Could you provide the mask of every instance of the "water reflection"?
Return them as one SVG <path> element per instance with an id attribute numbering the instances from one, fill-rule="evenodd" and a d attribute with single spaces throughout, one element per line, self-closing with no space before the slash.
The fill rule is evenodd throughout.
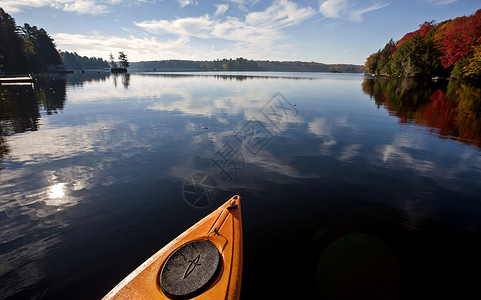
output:
<path id="1" fill-rule="evenodd" d="M 197 172 L 209 173 L 216 181 L 218 200 L 237 192 L 245 196 L 246 234 L 246 297 L 259 295 L 259 283 L 268 278 L 269 284 L 289 284 L 305 288 L 309 281 L 324 293 L 322 285 L 327 277 L 340 289 L 351 274 L 372 274 L 365 278 L 366 286 L 378 290 L 375 284 L 384 278 L 390 280 L 383 291 L 388 292 L 399 287 L 395 277 L 382 277 L 386 272 L 396 276 L 397 266 L 392 254 L 405 253 L 405 247 L 417 244 L 388 228 L 390 224 L 406 232 L 421 232 L 423 225 L 438 221 L 455 230 L 479 232 L 477 200 L 481 159 L 477 148 L 427 135 L 415 126 L 400 126 L 392 119 L 402 119 L 404 123 L 422 124 L 428 130 L 440 127 L 416 116 L 434 101 L 444 104 L 434 114 L 446 113 L 448 105 L 467 114 L 476 114 L 476 87 L 452 84 L 417 81 L 369 82 L 353 75 L 327 75 L 315 79 L 291 80 L 292 73 L 269 76 L 186 74 L 135 74 L 123 77 L 107 73 L 75 73 L 56 78 L 67 91 L 49 92 L 52 85 L 34 87 L 47 96 L 34 96 L 37 91 L 8 90 L 9 99 L 2 103 L 2 138 L 0 145 L 5 167 L 0 174 L 0 244 L 4 249 L 1 253 L 0 292 L 4 297 L 61 299 L 73 295 L 82 299 L 99 298 L 143 260 L 214 207 L 195 210 L 182 200 L 182 185 Z M 237 135 L 246 124 L 261 124 L 272 136 L 262 147 L 246 149 L 248 133 Z M 300 113 L 287 115 L 283 109 L 273 124 L 269 112 L 279 107 L 266 105 L 280 91 Z M 219 163 L 233 155 L 243 165 L 229 179 Z M 360 89 L 361 83 L 365 92 L 396 117 L 385 116 Z M 297 254 L 302 263 L 285 265 L 278 262 Z M 364 212 L 374 220 L 350 223 L 358 215 L 364 216 Z M 338 278 L 331 278 L 341 264 L 348 267 Z M 260 253 L 272 253 L 273 259 L 268 261 Z M 32 96 L 26 102 L 16 92 Z M 468 95 L 473 99 L 451 100 Z M 350 214 L 360 206 L 363 212 Z"/>
<path id="2" fill-rule="evenodd" d="M 63 109 L 66 97 L 66 80 L 59 78 L 53 79 L 40 77 L 35 86 L 16 85 L 2 86 L 0 89 L 0 97 L 2 101 L 0 103 L 0 121 L 4 130 L 4 134 L 8 135 L 38 130 L 38 122 L 41 115 L 40 111 L 44 111 L 48 114 L 54 114 Z"/>
<path id="3" fill-rule="evenodd" d="M 130 82 L 130 74 L 126 73 L 114 73 L 103 71 L 83 71 L 67 75 L 63 74 L 58 75 L 57 78 L 65 79 L 69 87 L 78 88 L 84 87 L 84 86 L 96 83 L 104 83 L 108 81 L 112 78 L 115 89 L 119 86 L 119 80 L 121 84 L 125 89 L 128 89 Z M 56 75 L 48 75 L 51 77 Z"/>
<path id="4" fill-rule="evenodd" d="M 3 135 L 0 135 L 0 170 L 3 169 L 3 160 L 8 154 L 10 150 L 8 145 Z M 3 129 L 0 125 L 0 131 L 3 131 Z"/>
<path id="5" fill-rule="evenodd" d="M 228 81 L 242 81 L 260 79 L 279 79 L 302 80 L 336 79 L 348 79 L 359 78 L 358 74 L 328 73 L 317 73 L 299 72 L 295 73 L 287 72 L 192 72 L 140 72 L 136 74 L 144 76 L 150 76 L 170 78 L 195 77 L 211 77 L 217 79 L 222 79 Z"/>
<path id="6" fill-rule="evenodd" d="M 80 87 L 84 86 L 85 84 L 94 83 L 98 83 L 105 82 L 109 79 L 112 74 L 109 72 L 102 72 L 100 71 L 96 72 L 90 71 L 86 71 L 88 72 L 78 72 L 71 74 L 66 75 L 68 76 L 61 76 L 66 79 L 69 86 Z"/>
<path id="7" fill-rule="evenodd" d="M 0 168 L 1 170 L 3 160 L 8 154 L 10 150 L 5 137 L 29 131 L 37 131 L 39 128 L 39 120 L 43 111 L 48 115 L 55 114 L 63 109 L 66 97 L 66 83 L 65 79 L 60 78 L 40 77 L 38 81 L 35 85 L 2 85 L 0 88 Z"/>
<path id="8" fill-rule="evenodd" d="M 114 73 L 113 75 L 114 85 L 116 89 L 118 85 L 118 80 L 120 80 L 124 89 L 128 89 L 128 88 L 130 84 L 130 74 L 126 73 Z"/>
<path id="9" fill-rule="evenodd" d="M 398 117 L 401 123 L 406 124 L 413 123 L 442 138 L 452 139 L 481 147 L 481 87 L 476 82 L 447 80 L 436 81 L 415 79 L 395 79 L 365 79 L 362 85 L 364 92 L 371 96 L 379 107 L 385 107 L 391 115 Z"/>

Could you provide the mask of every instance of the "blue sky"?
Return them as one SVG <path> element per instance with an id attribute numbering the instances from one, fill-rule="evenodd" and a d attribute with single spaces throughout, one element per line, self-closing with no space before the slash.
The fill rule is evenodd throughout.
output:
<path id="1" fill-rule="evenodd" d="M 100 57 L 107 59 L 110 52 L 125 51 L 130 61 L 173 59 L 207 60 L 242 57 L 252 59 L 312 61 L 327 63 L 341 63 L 364 64 L 366 57 L 384 46 L 390 39 L 399 40 L 405 33 L 416 30 L 424 21 L 434 20 L 438 22 L 460 16 L 473 14 L 481 5 L 480 0 L 303 0 L 299 1 L 281 0 L 117 0 L 0 0 L 0 7 L 16 19 L 18 26 L 26 23 L 44 28 L 54 39 L 58 49 L 76 52 L 81 55 Z"/>

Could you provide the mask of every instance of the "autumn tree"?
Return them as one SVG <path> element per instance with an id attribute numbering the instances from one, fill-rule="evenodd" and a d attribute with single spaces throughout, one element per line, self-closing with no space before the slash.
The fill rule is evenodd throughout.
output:
<path id="1" fill-rule="evenodd" d="M 466 16 L 457 18 L 445 24 L 440 32 L 436 35 L 436 39 L 442 52 L 440 60 L 444 68 L 452 67 L 459 59 L 470 54 L 476 44 L 479 43 L 479 39 L 481 36 L 481 8 L 474 15 L 467 17 Z"/>
<path id="2" fill-rule="evenodd" d="M 432 77 L 439 73 L 441 68 L 438 58 L 440 54 L 433 39 L 436 26 L 434 21 L 422 23 L 419 29 L 414 32 L 408 33 L 398 42 L 396 51 L 391 60 L 391 75 L 397 76 L 418 77 Z"/>
<path id="3" fill-rule="evenodd" d="M 370 55 L 367 59 L 365 65 L 366 69 L 371 73 L 374 74 L 377 72 L 379 57 L 379 52 L 378 52 Z"/>
<path id="4" fill-rule="evenodd" d="M 384 48 L 376 53 L 371 54 L 366 61 L 366 68 L 371 72 L 391 76 L 423 77 L 444 76 L 450 76 L 454 78 L 477 78 L 481 77 L 479 69 L 480 65 L 481 50 L 479 46 L 481 42 L 481 10 L 478 10 L 474 15 L 461 17 L 452 20 L 448 20 L 437 24 L 433 21 L 421 24 L 418 30 L 408 33 L 396 43 L 391 40 Z"/>
<path id="5" fill-rule="evenodd" d="M 377 70 L 377 73 L 384 75 L 391 75 L 390 62 L 391 57 L 392 57 L 396 50 L 396 46 L 395 42 L 391 39 L 380 52 L 379 54 L 379 58 Z"/>
<path id="6" fill-rule="evenodd" d="M 481 40 L 473 49 L 473 55 L 469 60 L 467 65 L 463 67 L 463 72 L 465 77 L 470 78 L 481 78 Z"/>

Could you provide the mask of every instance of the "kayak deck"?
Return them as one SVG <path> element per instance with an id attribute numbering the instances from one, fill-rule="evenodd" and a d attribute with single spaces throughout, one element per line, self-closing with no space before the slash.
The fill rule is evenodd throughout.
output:
<path id="1" fill-rule="evenodd" d="M 129 275 L 107 294 L 103 299 L 186 299 L 239 299 L 242 274 L 242 225 L 240 203 L 240 197 L 236 195 L 217 209 L 180 235 L 152 256 Z"/>

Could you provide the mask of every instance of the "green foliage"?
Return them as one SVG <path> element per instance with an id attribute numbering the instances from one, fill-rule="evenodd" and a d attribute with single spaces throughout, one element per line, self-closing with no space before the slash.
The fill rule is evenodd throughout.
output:
<path id="1" fill-rule="evenodd" d="M 393 75 L 412 77 L 431 77 L 436 76 L 440 68 L 440 64 L 437 58 L 438 54 L 431 36 L 422 36 L 420 33 L 416 34 L 410 39 L 399 46 L 393 58 L 394 64 L 396 66 L 394 69 L 395 73 Z"/>
<path id="2" fill-rule="evenodd" d="M 463 68 L 464 74 L 465 77 L 470 78 L 481 78 L 481 43 L 475 47 L 474 48 L 473 55 L 469 60 L 469 64 Z"/>
<path id="3" fill-rule="evenodd" d="M 464 74 L 464 68 L 468 66 L 469 64 L 469 58 L 465 57 L 461 57 L 461 58 L 457 60 L 451 73 L 451 77 L 455 79 L 460 79 L 465 77 Z"/>
<path id="4" fill-rule="evenodd" d="M 396 45 L 392 39 L 387 43 L 386 43 L 385 47 L 381 50 L 379 59 L 377 73 L 384 75 L 388 75 L 391 74 L 390 61 L 390 60 L 396 49 Z"/>

